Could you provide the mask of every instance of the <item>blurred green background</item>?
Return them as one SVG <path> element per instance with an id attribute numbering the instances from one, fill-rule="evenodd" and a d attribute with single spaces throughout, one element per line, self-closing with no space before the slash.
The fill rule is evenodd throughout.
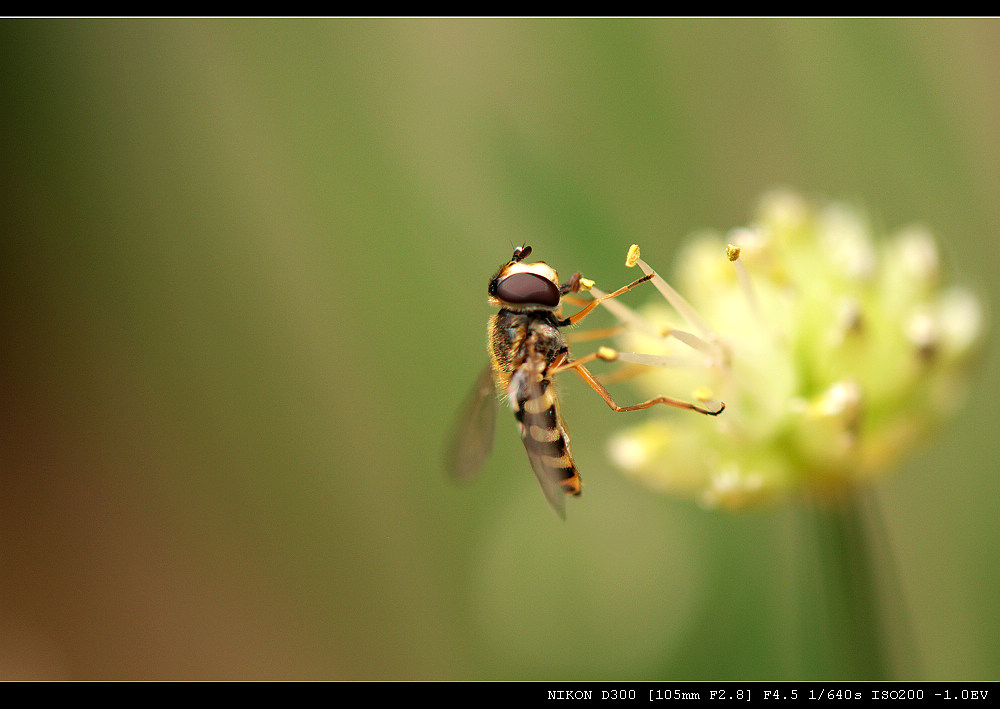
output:
<path id="1" fill-rule="evenodd" d="M 1000 260 L 1000 22 L 992 20 L 440 20 L 3 20 L 3 427 L 0 478 L 0 676 L 6 679 L 854 679 L 843 648 L 823 630 L 852 619 L 803 619 L 803 586 L 824 594 L 813 547 L 791 506 L 739 514 L 706 512 L 690 501 L 662 498 L 622 478 L 606 461 L 606 437 L 623 423 L 577 381 L 565 382 L 564 407 L 587 490 L 563 523 L 545 506 L 511 422 L 501 416 L 494 456 L 476 484 L 457 489 L 443 475 L 439 458 L 454 415 L 485 359 L 486 281 L 513 246 L 526 243 L 565 277 L 577 269 L 609 289 L 630 279 L 622 258 L 632 242 L 663 272 L 686 234 L 746 224 L 761 193 L 776 185 L 861 203 L 889 230 L 918 220 L 937 234 L 953 277 L 976 288 L 996 312 L 995 273 Z M 899 642 L 893 679 L 996 679 L 1000 658 L 998 358 L 988 342 L 968 403 L 931 446 L 880 485 L 872 497 L 884 524 L 886 597 Z"/>

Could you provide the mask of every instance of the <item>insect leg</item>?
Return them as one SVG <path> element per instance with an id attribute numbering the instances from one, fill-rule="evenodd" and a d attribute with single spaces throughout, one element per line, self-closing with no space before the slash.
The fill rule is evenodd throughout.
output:
<path id="1" fill-rule="evenodd" d="M 569 295 L 563 295 L 561 301 L 561 303 L 579 307 L 583 307 L 589 304 L 593 299 L 586 299 L 573 296 Z"/>
<path id="2" fill-rule="evenodd" d="M 613 292 L 591 301 L 581 310 L 564 320 L 560 325 L 571 325 L 575 324 L 581 320 L 602 302 L 619 296 L 634 288 L 642 283 L 651 279 L 654 274 L 647 274 L 647 275 Z"/>
<path id="3" fill-rule="evenodd" d="M 722 402 L 718 410 L 705 409 L 692 403 L 661 395 L 647 401 L 637 404 L 623 407 L 614 402 L 610 394 L 605 388 L 584 365 L 588 362 L 596 360 L 612 361 L 617 358 L 617 353 L 609 348 L 600 348 L 597 352 L 573 361 L 561 363 L 550 372 L 553 374 L 572 369 L 606 402 L 611 409 L 617 412 L 626 412 L 646 409 L 658 404 L 662 404 L 692 410 L 707 415 L 715 416 L 723 412 L 726 405 Z"/>
<path id="4" fill-rule="evenodd" d="M 590 330 L 569 332 L 564 335 L 567 342 L 573 343 L 610 338 L 621 334 L 626 331 L 624 326 L 619 325 L 603 328 Z"/>

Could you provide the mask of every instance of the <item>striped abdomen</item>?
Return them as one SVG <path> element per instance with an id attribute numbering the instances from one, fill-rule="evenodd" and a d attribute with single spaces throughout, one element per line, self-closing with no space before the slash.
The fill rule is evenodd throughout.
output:
<path id="1" fill-rule="evenodd" d="M 512 375 L 509 391 L 511 403 L 520 427 L 520 434 L 533 468 L 548 496 L 551 488 L 556 484 L 565 494 L 579 495 L 581 490 L 581 479 L 572 457 L 568 435 L 559 412 L 558 402 L 550 381 L 532 374 L 529 367 L 522 367 Z M 535 382 L 527 381 L 533 377 Z"/>

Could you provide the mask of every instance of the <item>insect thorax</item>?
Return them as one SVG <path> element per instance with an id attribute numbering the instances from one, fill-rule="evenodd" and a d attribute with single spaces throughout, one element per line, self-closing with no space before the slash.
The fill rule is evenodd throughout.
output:
<path id="1" fill-rule="evenodd" d="M 508 374 L 516 367 L 529 359 L 541 360 L 544 364 L 541 368 L 543 373 L 559 354 L 566 351 L 565 341 L 557 325 L 558 320 L 550 310 L 516 312 L 502 308 L 490 321 L 489 334 L 489 343 L 494 362 L 499 369 Z"/>

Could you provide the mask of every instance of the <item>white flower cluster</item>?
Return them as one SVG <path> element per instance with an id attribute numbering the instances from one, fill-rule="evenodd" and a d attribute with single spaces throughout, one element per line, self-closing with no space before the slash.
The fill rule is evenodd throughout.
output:
<path id="1" fill-rule="evenodd" d="M 921 441 L 963 401 L 970 362 L 984 331 L 980 302 L 967 290 L 943 285 L 936 242 L 924 228 L 910 227 L 879 241 L 859 211 L 836 203 L 814 207 L 796 194 L 777 192 L 765 197 L 755 224 L 723 236 L 707 234 L 694 238 L 680 256 L 675 290 L 657 274 L 651 280 L 665 298 L 634 312 L 615 299 L 604 303 L 628 328 L 620 340 L 619 360 L 656 367 L 637 381 L 645 393 L 688 395 L 702 402 L 725 402 L 726 411 L 714 418 L 677 411 L 649 412 L 642 423 L 611 438 L 611 457 L 628 475 L 660 491 L 693 496 L 707 506 L 733 508 L 799 493 L 824 496 L 875 478 Z M 628 263 L 653 273 L 632 248 Z"/>

